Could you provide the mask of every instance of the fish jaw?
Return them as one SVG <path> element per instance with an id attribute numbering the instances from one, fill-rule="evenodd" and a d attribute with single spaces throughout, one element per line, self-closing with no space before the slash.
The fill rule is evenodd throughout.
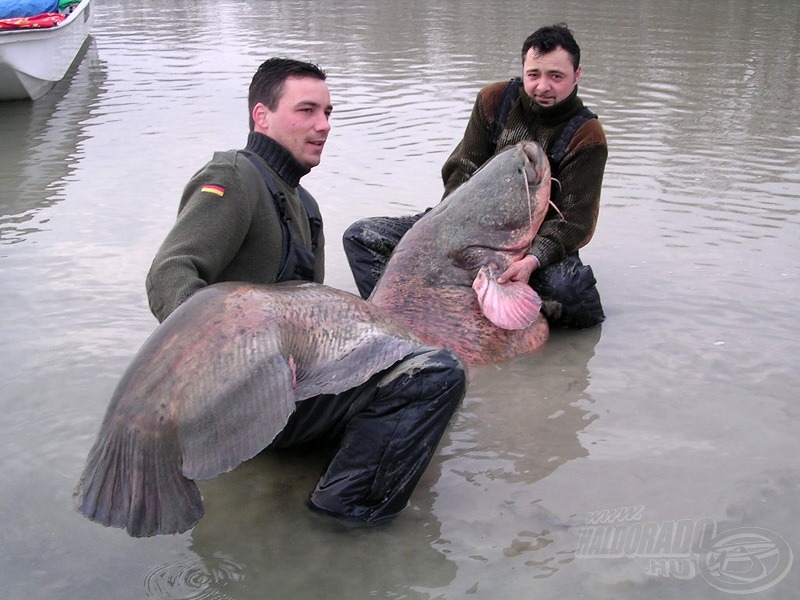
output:
<path id="1" fill-rule="evenodd" d="M 533 290 L 523 283 L 499 286 L 491 270 L 501 273 L 527 254 L 549 207 L 550 175 L 548 159 L 537 143 L 515 145 L 494 157 L 461 186 L 419 220 L 400 240 L 369 300 L 381 307 L 428 343 L 453 350 L 469 364 L 483 364 L 538 350 L 547 340 L 549 330 L 546 319 L 539 313 Z M 478 299 L 483 292 L 483 307 Z"/>

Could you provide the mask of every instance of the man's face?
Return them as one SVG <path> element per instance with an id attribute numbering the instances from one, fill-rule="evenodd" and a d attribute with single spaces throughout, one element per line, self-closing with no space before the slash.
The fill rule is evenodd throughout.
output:
<path id="1" fill-rule="evenodd" d="M 538 104 L 545 107 L 553 106 L 567 98 L 575 88 L 579 81 L 581 70 L 580 66 L 575 70 L 568 52 L 559 46 L 554 50 L 546 54 L 540 54 L 533 48 L 529 49 L 525 57 L 523 68 L 523 83 L 525 92 Z"/>
<path id="2" fill-rule="evenodd" d="M 330 129 L 329 119 L 332 109 L 328 87 L 324 81 L 311 77 L 290 77 L 284 81 L 284 89 L 275 111 L 271 111 L 261 103 L 257 103 L 253 108 L 254 130 L 270 137 L 287 149 L 299 163 L 310 169 L 320 164 L 322 151 Z"/>

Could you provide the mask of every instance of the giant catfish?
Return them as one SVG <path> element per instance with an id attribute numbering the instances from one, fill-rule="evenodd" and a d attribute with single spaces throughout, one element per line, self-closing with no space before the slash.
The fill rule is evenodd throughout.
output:
<path id="1" fill-rule="evenodd" d="M 539 145 L 529 143 L 503 152 L 415 225 L 398 248 L 369 303 L 350 293 L 313 283 L 266 285 L 221 282 L 196 292 L 156 328 L 137 353 L 116 388 L 74 495 L 77 509 L 88 518 L 108 526 L 125 528 L 134 537 L 183 532 L 192 527 L 203 515 L 202 499 L 194 480 L 209 479 L 233 469 L 268 446 L 286 424 L 297 403 L 316 395 L 338 393 L 359 385 L 426 344 L 448 347 L 463 355 L 465 362 L 489 362 L 538 348 L 547 338 L 547 322 L 539 315 L 529 286 L 497 285 L 495 275 L 525 253 L 548 207 L 550 175 L 547 160 Z"/>

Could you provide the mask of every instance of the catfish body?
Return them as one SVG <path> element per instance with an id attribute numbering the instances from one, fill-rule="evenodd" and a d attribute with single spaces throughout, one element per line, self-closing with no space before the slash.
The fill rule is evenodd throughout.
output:
<path id="1" fill-rule="evenodd" d="M 75 493 L 77 509 L 87 517 L 108 526 L 123 527 L 134 537 L 187 531 L 203 515 L 202 502 L 194 480 L 208 479 L 232 469 L 267 447 L 285 426 L 298 401 L 322 394 L 335 394 L 353 388 L 422 346 L 413 334 L 378 308 L 347 292 L 312 283 L 268 285 L 221 283 L 199 290 L 166 319 L 145 342 L 119 382 Z"/>

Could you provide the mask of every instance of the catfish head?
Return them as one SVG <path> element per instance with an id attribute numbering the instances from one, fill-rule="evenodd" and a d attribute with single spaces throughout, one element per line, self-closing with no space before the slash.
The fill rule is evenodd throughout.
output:
<path id="1" fill-rule="evenodd" d="M 504 151 L 489 161 L 433 211 L 430 217 L 441 219 L 441 228 L 450 234 L 442 238 L 443 248 L 454 265 L 468 272 L 471 284 L 481 267 L 501 273 L 512 263 L 525 256 L 547 212 L 550 199 L 551 178 L 549 161 L 539 144 L 534 142 L 521 142 Z"/>
<path id="2" fill-rule="evenodd" d="M 530 286 L 522 282 L 497 283 L 497 278 L 509 265 L 525 256 L 548 211 L 551 179 L 549 162 L 542 148 L 536 142 L 521 142 L 495 156 L 443 201 L 419 220 L 401 239 L 370 299 L 415 332 L 426 342 L 454 350 L 469 363 L 489 362 L 537 349 L 547 340 L 547 323 L 539 313 L 540 300 Z"/>
<path id="3" fill-rule="evenodd" d="M 534 290 L 524 282 L 509 282 L 501 285 L 496 281 L 509 265 L 525 256 L 547 212 L 550 199 L 551 178 L 549 162 L 542 148 L 536 142 L 522 142 L 507 149 L 489 161 L 434 211 L 430 218 L 440 220 L 439 227 L 449 235 L 440 237 L 445 252 L 454 269 L 453 274 L 461 285 L 472 285 L 482 313 L 493 324 L 504 329 L 525 329 L 535 320 L 541 306 L 541 300 Z"/>

